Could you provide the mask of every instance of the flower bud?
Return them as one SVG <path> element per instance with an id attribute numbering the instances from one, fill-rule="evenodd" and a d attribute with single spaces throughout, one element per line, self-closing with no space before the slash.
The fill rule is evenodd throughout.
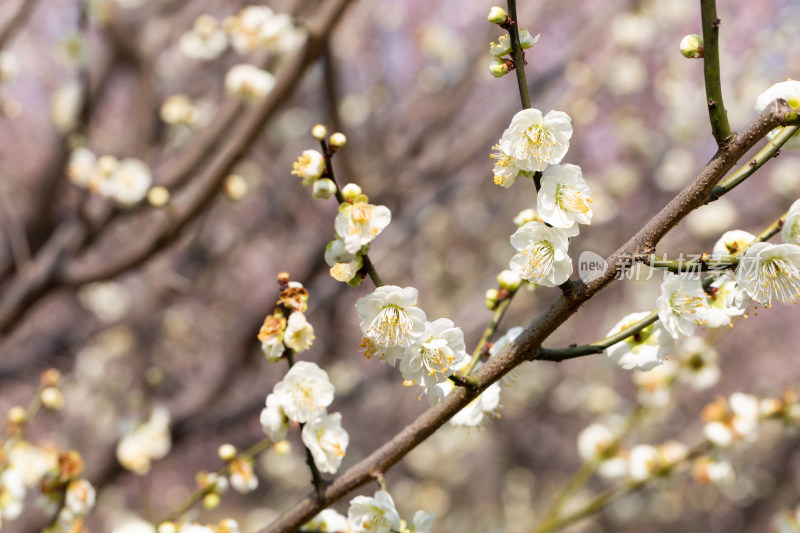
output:
<path id="1" fill-rule="evenodd" d="M 203 499 L 203 505 L 205 509 L 209 510 L 214 509 L 220 505 L 221 499 L 218 493 L 211 492 L 213 493 L 206 494 Z"/>
<path id="2" fill-rule="evenodd" d="M 691 58 L 695 59 L 704 57 L 703 40 L 701 36 L 697 34 L 693 34 L 684 36 L 680 43 L 680 50 L 683 56 L 687 58 Z"/>
<path id="3" fill-rule="evenodd" d="M 43 387 L 58 386 L 60 383 L 62 375 L 60 371 L 54 368 L 51 368 L 42 373 L 40 380 Z"/>
<path id="4" fill-rule="evenodd" d="M 318 140 L 322 141 L 327 135 L 327 130 L 325 126 L 321 124 L 317 124 L 312 127 L 311 132 L 312 137 Z"/>
<path id="5" fill-rule="evenodd" d="M 27 418 L 27 413 L 24 407 L 18 406 L 13 406 L 8 412 L 8 419 L 12 424 L 19 425 L 23 424 Z"/>
<path id="6" fill-rule="evenodd" d="M 331 180 L 327 178 L 323 178 L 315 181 L 313 185 L 312 194 L 314 198 L 321 199 L 327 199 L 334 195 L 337 189 L 335 183 Z"/>
<path id="7" fill-rule="evenodd" d="M 341 191 L 343 195 L 346 199 L 349 198 L 354 198 L 362 194 L 362 190 L 357 184 L 349 183 L 343 187 Z"/>
<path id="8" fill-rule="evenodd" d="M 516 225 L 520 227 L 529 222 L 537 220 L 537 215 L 533 209 L 526 209 L 521 211 L 514 217 L 513 221 Z"/>
<path id="9" fill-rule="evenodd" d="M 58 411 L 62 409 L 64 405 L 64 397 L 62 392 L 58 388 L 50 386 L 43 389 L 40 393 L 39 398 L 43 406 L 47 409 L 53 411 Z"/>
<path id="10" fill-rule="evenodd" d="M 501 57 L 494 56 L 492 61 L 489 66 L 489 71 L 493 77 L 498 78 L 502 77 L 510 72 L 510 63 Z"/>
<path id="11" fill-rule="evenodd" d="M 522 282 L 522 278 L 510 270 L 504 270 L 497 276 L 497 280 L 500 287 L 512 293 L 519 289 Z"/>
<path id="12" fill-rule="evenodd" d="M 170 199 L 170 195 L 169 190 L 162 186 L 155 186 L 149 190 L 147 195 L 147 199 L 150 204 L 155 207 L 162 207 L 168 203 Z"/>
<path id="13" fill-rule="evenodd" d="M 218 454 L 221 459 L 226 462 L 230 461 L 236 457 L 237 453 L 236 447 L 231 444 L 227 443 L 220 446 L 218 450 Z"/>
<path id="14" fill-rule="evenodd" d="M 242 177 L 235 174 L 231 174 L 225 179 L 224 186 L 224 191 L 229 198 L 233 200 L 240 200 L 248 193 L 248 186 L 246 180 Z"/>
<path id="15" fill-rule="evenodd" d="M 286 440 L 281 441 L 274 444 L 274 449 L 277 454 L 283 456 L 287 455 L 291 453 L 292 447 L 290 442 Z"/>
<path id="16" fill-rule="evenodd" d="M 522 28 L 519 31 L 520 47 L 523 49 L 527 49 L 532 47 L 540 38 L 540 34 L 538 34 L 533 38 L 527 29 Z"/>
<path id="17" fill-rule="evenodd" d="M 493 24 L 501 24 L 505 23 L 508 17 L 506 11 L 502 8 L 498 6 L 492 6 L 490 10 L 488 17 L 488 21 Z"/>
<path id="18" fill-rule="evenodd" d="M 485 296 L 486 307 L 491 310 L 493 310 L 496 308 L 498 301 L 499 293 L 497 289 L 490 289 L 486 291 Z"/>
<path id="19" fill-rule="evenodd" d="M 337 149 L 344 147 L 347 141 L 346 137 L 343 133 L 339 132 L 334 132 L 330 137 L 329 142 L 332 148 Z"/>

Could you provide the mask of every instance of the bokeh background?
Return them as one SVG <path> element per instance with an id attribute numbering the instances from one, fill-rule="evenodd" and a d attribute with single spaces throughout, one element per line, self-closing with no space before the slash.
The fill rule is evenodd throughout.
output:
<path id="1" fill-rule="evenodd" d="M 128 516 L 156 519 L 177 506 L 193 490 L 195 472 L 220 468 L 216 447 L 227 441 L 242 449 L 263 438 L 257 415 L 286 365 L 265 363 L 255 334 L 277 299 L 276 275 L 284 270 L 310 290 L 308 318 L 317 331 L 315 345 L 301 356 L 325 367 L 337 388 L 334 405 L 352 439 L 342 469 L 354 464 L 428 407 L 392 368 L 361 356 L 355 301 L 372 290 L 369 282 L 356 289 L 332 280 L 322 254 L 333 233 L 336 202 L 315 200 L 289 170 L 302 150 L 318 147 L 308 132 L 319 121 L 349 137 L 334 163 L 339 183 L 356 182 L 374 203 L 390 207 L 393 221 L 369 252 L 385 283 L 417 287 L 428 318 L 449 317 L 463 329 L 470 349 L 491 317 L 483 297 L 513 254 L 508 241 L 518 211 L 535 206 L 535 189 L 526 179 L 507 190 L 493 184 L 489 152 L 520 105 L 514 75 L 497 80 L 488 75 L 489 45 L 502 31 L 486 22 L 489 5 L 471 0 L 360 0 L 349 5 L 321 51 L 229 172 L 240 178 L 216 183 L 205 206 L 139 262 L 92 283 L 53 281 L 15 314 L 0 340 L 0 412 L 30 402 L 42 371 L 55 366 L 64 374 L 65 409 L 59 413 L 41 413 L 29 429 L 30 441 L 80 451 L 87 463 L 87 476 L 99 489 L 98 506 L 87 526 L 91 531 L 109 531 Z M 294 58 L 227 51 L 210 62 L 184 57 L 177 43 L 201 13 L 222 19 L 246 5 L 246 1 L 90 0 L 86 18 L 75 0 L 40 1 L 23 20 L 12 22 L 24 0 L 6 0 L 0 4 L 0 28 L 14 29 L 2 47 L 19 58 L 19 75 L 0 86 L 0 273 L 0 303 L 9 301 L 31 264 L 80 212 L 105 222 L 63 260 L 71 267 L 107 264 L 149 239 L 162 223 L 158 208 L 111 209 L 103 199 L 84 196 L 64 176 L 65 157 L 77 138 L 54 125 L 53 97 L 65 86 L 87 80 L 92 89 L 80 136 L 96 152 L 142 158 L 177 199 L 207 185 L 202 176 L 253 112 L 223 93 L 224 74 L 234 64 L 263 62 L 273 71 Z M 701 32 L 697 1 L 520 1 L 519 19 L 540 41 L 526 54 L 533 107 L 566 111 L 573 117 L 574 135 L 565 162 L 580 165 L 592 191 L 594 220 L 570 246 L 573 259 L 586 249 L 607 257 L 700 170 L 716 149 L 708 125 L 700 61 L 682 58 L 677 47 L 683 35 Z M 559 364 L 527 363 L 504 384 L 498 416 L 477 430 L 445 426 L 386 475 L 388 486 L 404 518 L 421 508 L 438 515 L 434 531 L 531 531 L 554 492 L 580 465 L 574 438 L 592 420 L 616 421 L 634 408 L 637 394 L 630 375 L 599 354 Z M 767 427 L 756 444 L 734 453 L 737 481 L 726 489 L 699 485 L 682 474 L 619 501 L 572 531 L 689 531 L 764 532 L 775 513 L 800 501 L 798 437 Z M 701 441 L 700 410 L 716 396 L 738 391 L 771 396 L 798 382 L 797 307 L 782 305 L 758 311 L 712 339 L 720 356 L 721 381 L 705 392 L 678 385 L 668 406 L 651 411 L 629 442 L 658 443 L 669 437 L 691 444 Z M 719 1 L 723 93 L 733 129 L 740 129 L 754 116 L 755 97 L 772 84 L 800 74 L 800 2 L 793 0 Z M 800 159 L 787 151 L 726 197 L 691 214 L 658 245 L 659 253 L 702 253 L 730 228 L 759 233 L 800 197 Z M 219 509 L 193 514 L 203 523 L 230 515 L 247 531 L 257 531 L 311 488 L 298 431 L 294 430 L 288 456 L 269 449 L 257 459 L 260 488 L 246 496 L 228 493 Z M 651 281 L 617 281 L 590 302 L 547 342 L 554 347 L 596 340 L 627 313 L 652 309 L 659 290 L 658 275 Z M 166 405 L 173 418 L 173 451 L 142 477 L 118 466 L 113 450 L 121 437 L 156 405 Z M 556 297 L 556 289 L 519 293 L 501 328 L 527 324 Z M 173 127 L 159 120 L 159 108 L 168 96 L 187 94 L 200 111 L 196 125 Z M 274 11 L 291 13 L 300 26 L 324 8 L 324 1 L 269 1 Z M 30 497 L 27 511 L 7 531 L 30 531 L 44 524 Z M 166 182 L 189 153 L 196 163 L 182 183 Z M 202 141 L 226 112 L 233 118 L 210 142 Z M 593 480 L 579 498 L 615 483 Z M 75 66 L 75 54 L 85 56 L 87 67 Z"/>

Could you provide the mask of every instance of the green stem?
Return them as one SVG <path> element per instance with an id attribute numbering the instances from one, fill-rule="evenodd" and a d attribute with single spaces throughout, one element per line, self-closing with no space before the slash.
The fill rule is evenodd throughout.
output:
<path id="1" fill-rule="evenodd" d="M 738 170 L 732 175 L 713 188 L 710 197 L 712 201 L 719 198 L 737 186 L 754 173 L 770 159 L 775 156 L 779 149 L 797 132 L 800 127 L 795 125 L 782 128 L 778 134 L 755 156 L 745 165 Z"/>
<path id="2" fill-rule="evenodd" d="M 508 0 L 508 7 L 509 17 L 513 21 L 508 30 L 512 48 L 512 58 L 514 63 L 516 76 L 523 110 L 531 108 L 530 97 L 524 69 L 525 65 L 525 61 L 524 52 L 520 45 L 519 32 L 519 25 L 517 19 L 516 4 L 516 0 Z"/>
<path id="3" fill-rule="evenodd" d="M 733 135 L 728 120 L 723 101 L 720 77 L 719 46 L 718 42 L 720 21 L 717 17 L 715 0 L 701 0 L 701 12 L 704 54 L 704 73 L 708 110 L 713 135 L 718 145 L 721 146 L 730 141 Z"/>

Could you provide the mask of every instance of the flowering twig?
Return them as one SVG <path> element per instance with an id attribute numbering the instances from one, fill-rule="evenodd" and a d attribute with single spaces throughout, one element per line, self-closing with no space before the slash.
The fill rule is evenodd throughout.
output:
<path id="1" fill-rule="evenodd" d="M 760 168 L 770 159 L 777 154 L 779 149 L 795 134 L 800 127 L 795 125 L 782 128 L 780 132 L 755 156 L 744 166 L 712 189 L 711 200 L 716 200 L 737 186 Z"/>
<path id="2" fill-rule="evenodd" d="M 504 26 L 508 31 L 512 49 L 512 56 L 523 110 L 531 108 L 530 98 L 524 69 L 525 65 L 525 61 L 524 52 L 520 44 L 519 31 L 519 25 L 517 19 L 516 0 L 508 0 L 508 5 L 509 15 L 511 22 Z"/>
<path id="3" fill-rule="evenodd" d="M 730 127 L 723 101 L 720 77 L 719 51 L 718 42 L 720 21 L 717 17 L 716 6 L 716 0 L 701 0 L 701 9 L 702 29 L 704 45 L 704 76 L 709 117 L 713 135 L 719 146 L 729 142 L 734 135 Z"/>
<path id="4" fill-rule="evenodd" d="M 178 519 L 208 494 L 215 490 L 216 486 L 213 482 L 206 486 L 199 488 L 174 510 L 160 520 L 158 523 L 173 521 Z M 237 456 L 243 459 L 251 459 L 270 447 L 273 443 L 269 438 L 265 438 L 255 444 L 248 449 Z M 217 476 L 224 476 L 230 473 L 230 463 L 216 471 Z"/>

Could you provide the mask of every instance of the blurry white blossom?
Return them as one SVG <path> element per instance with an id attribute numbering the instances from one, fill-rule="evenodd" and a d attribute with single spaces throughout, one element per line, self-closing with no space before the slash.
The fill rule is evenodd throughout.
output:
<path id="1" fill-rule="evenodd" d="M 132 206 L 144 199 L 147 195 L 153 180 L 149 167 L 143 162 L 134 158 L 127 158 L 120 161 L 118 166 L 111 176 L 100 184 L 99 191 L 102 195 L 110 198 L 124 206 Z"/>
<path id="2" fill-rule="evenodd" d="M 65 133 L 72 131 L 77 126 L 82 100 L 83 90 L 79 82 L 74 81 L 62 86 L 54 92 L 51 101 L 50 116 L 53 123 L 60 132 Z"/>
<path id="3" fill-rule="evenodd" d="M 333 509 L 324 509 L 302 527 L 303 530 L 312 531 L 318 531 L 322 533 L 337 533 L 349 531 L 349 525 L 346 517 L 342 515 Z"/>
<path id="4" fill-rule="evenodd" d="M 302 439 L 305 446 L 311 453 L 315 464 L 320 471 L 332 474 L 336 473 L 345 455 L 349 440 L 349 434 L 341 427 L 341 413 L 333 413 L 324 415 L 305 424 L 302 431 Z"/>
<path id="5" fill-rule="evenodd" d="M 605 425 L 600 423 L 594 423 L 584 428 L 578 436 L 577 443 L 578 452 L 581 458 L 585 461 L 599 461 L 607 458 L 610 452 L 613 452 L 613 448 L 616 441 L 616 437 L 613 431 Z"/>
<path id="6" fill-rule="evenodd" d="M 116 452 L 117 458 L 123 467 L 141 476 L 150 470 L 151 462 L 162 458 L 167 455 L 171 447 L 170 418 L 169 411 L 163 407 L 155 407 L 148 421 L 142 424 L 123 437 L 118 444 Z"/>
<path id="7" fill-rule="evenodd" d="M 6 50 L 2 50 L 0 53 L 0 83 L 8 83 L 14 80 L 19 75 L 19 61 L 15 54 Z"/>
<path id="8" fill-rule="evenodd" d="M 251 492 L 258 487 L 258 479 L 254 472 L 252 460 L 244 458 L 237 458 L 230 462 L 230 484 L 238 493 L 245 494 Z"/>
<path id="9" fill-rule="evenodd" d="M 191 125 L 197 122 L 199 114 L 198 108 L 194 105 L 189 97 L 184 94 L 173 94 L 166 98 L 161 106 L 159 114 L 161 119 L 167 124 L 173 126 L 182 125 Z"/>
<path id="10" fill-rule="evenodd" d="M 240 64 L 231 68 L 226 75 L 225 80 L 225 88 L 228 93 L 234 96 L 251 103 L 262 100 L 271 92 L 275 84 L 275 77 L 269 72 L 249 64 Z"/>
<path id="11" fill-rule="evenodd" d="M 285 437 L 288 430 L 290 421 L 286 415 L 280 402 L 280 398 L 273 393 L 266 396 L 266 407 L 260 412 L 260 423 L 265 434 L 274 442 L 282 441 Z"/>
<path id="12" fill-rule="evenodd" d="M 606 349 L 607 356 L 626 370 L 636 369 L 644 371 L 650 370 L 664 362 L 666 355 L 672 352 L 674 345 L 674 340 L 660 322 L 656 321 L 635 334 L 630 336 Z M 639 312 L 628 315 L 618 322 L 608 333 L 608 338 L 629 328 L 650 314 L 647 312 Z"/>
<path id="13" fill-rule="evenodd" d="M 179 47 L 183 55 L 192 59 L 209 60 L 215 59 L 221 55 L 227 47 L 227 38 L 225 33 L 216 19 L 212 16 L 204 13 L 195 19 L 192 29 L 182 35 L 179 41 Z"/>
<path id="14" fill-rule="evenodd" d="M 26 491 L 22 476 L 16 469 L 6 468 L 0 475 L 0 527 L 2 527 L 4 521 L 9 521 L 17 519 L 22 513 Z"/>
<path id="15" fill-rule="evenodd" d="M 131 300 L 129 294 L 121 284 L 111 281 L 90 283 L 79 288 L 78 297 L 82 304 L 93 313 L 102 321 L 106 323 L 111 323 L 116 322 L 124 317 L 129 311 L 131 304 Z"/>

